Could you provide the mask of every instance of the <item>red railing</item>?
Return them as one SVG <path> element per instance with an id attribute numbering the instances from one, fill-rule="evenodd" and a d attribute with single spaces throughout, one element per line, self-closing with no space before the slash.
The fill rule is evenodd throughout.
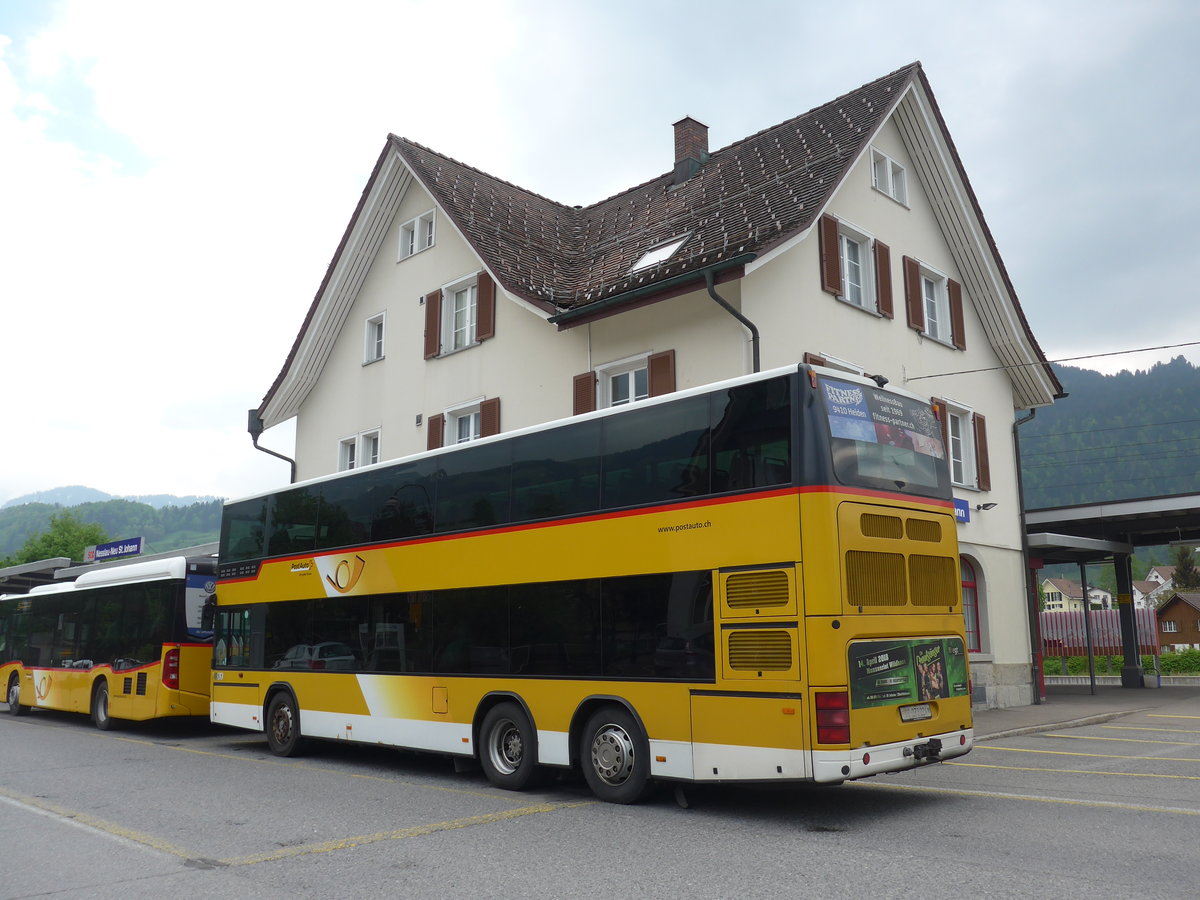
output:
<path id="1" fill-rule="evenodd" d="M 1080 611 L 1040 612 L 1040 624 L 1044 656 L 1049 657 L 1086 656 L 1088 652 L 1086 612 Z M 1119 610 L 1094 610 L 1090 612 L 1093 654 L 1098 655 L 1121 655 L 1123 651 Z M 1159 655 L 1158 627 L 1154 610 L 1139 609 L 1135 611 L 1140 654 Z"/>

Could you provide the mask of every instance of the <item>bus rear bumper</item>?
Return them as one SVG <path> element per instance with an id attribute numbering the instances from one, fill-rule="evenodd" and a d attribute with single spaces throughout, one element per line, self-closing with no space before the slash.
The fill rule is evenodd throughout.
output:
<path id="1" fill-rule="evenodd" d="M 963 756 L 972 749 L 974 742 L 974 729 L 964 729 L 956 731 L 881 745 L 856 748 L 851 750 L 813 750 L 813 773 L 815 782 L 833 783 L 876 775 L 904 771 Z"/>

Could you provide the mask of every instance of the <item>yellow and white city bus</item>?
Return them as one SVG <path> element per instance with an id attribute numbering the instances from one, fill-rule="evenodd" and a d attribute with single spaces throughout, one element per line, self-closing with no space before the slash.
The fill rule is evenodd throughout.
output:
<path id="1" fill-rule="evenodd" d="M 522 790 L 552 767 L 578 767 L 601 800 L 630 803 L 645 796 L 653 782 L 837 782 L 929 764 L 969 752 L 973 737 L 954 514 L 940 424 L 928 401 L 854 375 L 803 365 L 757 374 L 319 479 L 226 504 L 222 525 L 211 712 L 213 722 L 265 732 L 271 751 L 290 756 L 306 737 L 358 741 L 476 758 L 494 785 Z"/>
<path id="2" fill-rule="evenodd" d="M 178 716 L 208 716 L 212 650 L 210 626 L 205 630 L 205 606 L 210 620 L 217 562 L 211 557 L 177 557 L 92 569 L 75 580 L 33 588 L 28 594 L 0 596 L 0 677 L 11 714 L 22 715 L 34 707 L 89 714 L 98 728 L 109 730 L 120 720 L 142 720 Z"/>

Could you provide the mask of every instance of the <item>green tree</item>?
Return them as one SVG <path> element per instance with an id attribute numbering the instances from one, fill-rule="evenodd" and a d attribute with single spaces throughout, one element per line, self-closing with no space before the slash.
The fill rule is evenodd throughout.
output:
<path id="1" fill-rule="evenodd" d="M 1181 591 L 1195 591 L 1200 589 L 1200 572 L 1197 568 L 1193 548 L 1181 545 L 1173 548 L 1172 559 L 1175 568 L 1172 580 L 1175 589 Z"/>
<path id="2" fill-rule="evenodd" d="M 88 546 L 106 542 L 108 537 L 103 527 L 94 523 L 86 523 L 69 510 L 51 516 L 48 531 L 29 536 L 23 546 L 11 559 L 12 564 L 22 564 L 57 557 L 66 557 L 76 561 L 83 561 L 84 549 Z"/>

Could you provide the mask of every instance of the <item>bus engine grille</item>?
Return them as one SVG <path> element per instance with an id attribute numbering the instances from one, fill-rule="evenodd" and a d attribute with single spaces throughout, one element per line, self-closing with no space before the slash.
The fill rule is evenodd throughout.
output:
<path id="1" fill-rule="evenodd" d="M 785 671 L 790 669 L 793 663 L 791 634 L 784 630 L 746 629 L 729 634 L 728 661 L 730 669 L 748 671 Z"/>

